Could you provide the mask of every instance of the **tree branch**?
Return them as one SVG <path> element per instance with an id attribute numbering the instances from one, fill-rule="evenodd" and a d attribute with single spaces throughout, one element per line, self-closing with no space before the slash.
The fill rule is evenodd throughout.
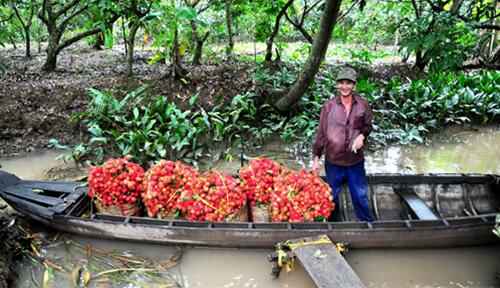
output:
<path id="1" fill-rule="evenodd" d="M 64 41 L 58 46 L 57 51 L 58 52 L 76 42 L 86 37 L 96 34 L 100 32 L 103 32 L 101 27 L 97 27 L 92 29 L 91 29 L 76 35 Z M 106 22 L 104 26 L 106 26 L 114 22 L 121 16 L 117 14 L 114 14 L 112 18 L 108 21 Z"/>
<path id="2" fill-rule="evenodd" d="M 452 14 L 457 14 L 459 12 L 460 8 L 463 3 L 463 0 L 453 0 L 452 6 L 451 10 Z"/>
<path id="3" fill-rule="evenodd" d="M 312 5 L 308 9 L 304 10 L 304 14 L 308 14 L 310 12 L 318 5 L 323 2 L 323 0 L 319 0 Z"/>
<path id="4" fill-rule="evenodd" d="M 38 14 L 38 18 L 48 27 L 49 25 L 48 21 L 48 17 L 46 17 L 46 11 L 48 14 L 47 0 L 43 0 L 42 7 L 39 12 Z"/>
<path id="5" fill-rule="evenodd" d="M 0 19 L 0 23 L 7 22 L 11 20 L 13 18 L 14 14 L 10 14 L 10 15 L 3 19 Z"/>
<path id="6" fill-rule="evenodd" d="M 15 2 L 14 4 L 13 2 L 11 6 L 14 11 L 16 16 L 20 22 L 24 29 L 25 28 L 26 28 L 25 22 L 23 20 L 16 5 L 15 6 Z"/>
<path id="7" fill-rule="evenodd" d="M 60 27 L 64 30 L 66 26 L 69 22 L 70 21 L 75 17 L 82 13 L 86 10 L 88 9 L 88 5 L 86 5 L 77 10 L 70 15 L 65 19 L 63 20 L 59 26 Z"/>
<path id="8" fill-rule="evenodd" d="M 205 42 L 209 36 L 210 32 L 211 31 L 207 31 L 201 40 L 203 42 Z"/>
<path id="9" fill-rule="evenodd" d="M 481 63 L 473 64 L 468 64 L 460 67 L 458 68 L 462 70 L 475 69 L 480 69 L 485 68 L 491 70 L 500 70 L 500 64 L 490 63 L 485 63 L 479 62 Z"/>
<path id="10" fill-rule="evenodd" d="M 75 6 L 79 4 L 80 1 L 78 0 L 73 0 L 73 1 L 68 3 L 61 8 L 61 10 L 57 11 L 54 16 L 57 18 L 64 14 L 69 10 Z"/>
<path id="11" fill-rule="evenodd" d="M 412 5 L 414 9 L 417 20 L 418 19 L 421 17 L 419 8 L 415 0 L 412 0 Z"/>
<path id="12" fill-rule="evenodd" d="M 456 13 L 450 13 L 454 16 L 463 21 L 467 23 L 470 23 L 475 28 L 479 29 L 500 30 L 500 26 L 498 25 L 491 24 L 487 23 L 472 23 L 470 22 L 474 22 L 474 20 L 466 17 L 467 16 L 460 15 L 458 9 Z M 444 12 L 444 7 L 437 5 L 436 5 L 430 0 L 426 0 L 426 2 L 430 5 L 432 10 L 437 13 Z M 495 19 L 496 18 L 500 16 L 500 14 L 497 14 L 492 16 L 489 20 Z M 413 3 L 416 0 L 412 0 Z"/>
<path id="13" fill-rule="evenodd" d="M 299 31 L 308 42 L 312 44 L 313 43 L 313 39 L 311 35 L 305 30 L 302 24 L 304 23 L 297 23 L 290 18 L 287 12 L 284 13 L 285 17 L 287 20 L 289 22 Z"/>
<path id="14" fill-rule="evenodd" d="M 30 13 L 29 17 L 28 26 L 29 28 L 32 24 L 32 22 L 35 12 L 35 10 L 36 0 L 31 0 Z"/>
<path id="15" fill-rule="evenodd" d="M 57 51 L 58 52 L 59 52 L 65 48 L 78 41 L 84 38 L 89 36 L 94 35 L 102 31 L 103 30 L 99 27 L 92 29 L 81 33 L 74 36 L 64 41 L 58 46 Z"/>
<path id="16" fill-rule="evenodd" d="M 499 25 L 489 24 L 473 24 L 472 26 L 479 29 L 496 30 L 500 30 L 500 26 Z"/>
<path id="17" fill-rule="evenodd" d="M 196 12 L 199 14 L 203 13 L 205 11 L 215 2 L 217 1 L 215 0 L 210 0 L 205 7 L 203 7 L 199 10 Z"/>
<path id="18" fill-rule="evenodd" d="M 347 11 L 339 16 L 337 22 L 339 22 L 343 21 L 343 18 L 347 15 L 348 15 L 351 10 L 358 4 L 359 0 L 355 0 L 357 1 L 354 1 Z"/>
<path id="19" fill-rule="evenodd" d="M 288 8 L 292 5 L 294 0 L 288 0 L 285 4 L 281 9 L 276 17 L 276 19 L 272 30 L 271 33 L 266 42 L 267 45 L 266 50 L 265 60 L 269 63 L 272 59 L 272 48 L 274 40 L 274 39 L 279 32 L 280 24 L 281 19 L 283 15 L 285 15 Z"/>

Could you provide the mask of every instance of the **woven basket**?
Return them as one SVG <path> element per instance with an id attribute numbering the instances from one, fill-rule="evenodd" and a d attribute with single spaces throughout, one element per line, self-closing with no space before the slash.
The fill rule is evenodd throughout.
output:
<path id="1" fill-rule="evenodd" d="M 110 205 L 108 206 L 103 204 L 98 198 L 94 198 L 94 202 L 97 212 L 104 214 L 116 215 L 123 216 L 140 216 L 140 214 L 141 210 L 139 205 L 137 204 Z"/>
<path id="2" fill-rule="evenodd" d="M 170 220 L 181 220 L 184 218 L 180 216 L 176 217 L 176 212 L 174 208 L 173 210 L 168 213 L 162 213 L 164 212 L 157 213 L 156 217 L 157 219 Z"/>
<path id="3" fill-rule="evenodd" d="M 269 223 L 270 221 L 270 206 L 268 205 L 262 204 L 251 206 L 252 220 L 255 223 Z"/>
<path id="4" fill-rule="evenodd" d="M 228 222 L 247 222 L 248 220 L 248 211 L 247 206 L 246 204 L 242 206 L 239 211 L 226 217 L 225 221 Z"/>

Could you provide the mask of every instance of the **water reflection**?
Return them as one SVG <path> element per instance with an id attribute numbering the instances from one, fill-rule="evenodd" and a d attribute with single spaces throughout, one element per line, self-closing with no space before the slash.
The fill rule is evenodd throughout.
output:
<path id="1" fill-rule="evenodd" d="M 500 126 L 493 126 L 477 128 L 451 128 L 434 136 L 428 145 L 400 146 L 388 146 L 382 149 L 366 152 L 366 168 L 368 173 L 493 173 L 500 174 Z M 307 144 L 285 144 L 280 139 L 275 139 L 259 147 L 245 152 L 246 157 L 251 158 L 265 156 L 280 162 L 288 167 L 296 169 L 305 168 L 310 168 L 312 163 L 310 148 Z M 211 164 L 211 167 L 230 173 L 236 174 L 241 165 L 239 157 L 235 155 L 233 161 L 220 160 Z"/>

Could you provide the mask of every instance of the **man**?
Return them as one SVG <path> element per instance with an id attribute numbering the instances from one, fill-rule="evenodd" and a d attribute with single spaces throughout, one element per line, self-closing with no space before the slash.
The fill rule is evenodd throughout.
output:
<path id="1" fill-rule="evenodd" d="M 343 182 L 347 180 L 354 208 L 358 219 L 362 221 L 373 221 L 370 211 L 367 195 L 368 191 L 363 152 L 365 141 L 371 131 L 373 115 L 367 101 L 354 92 L 356 81 L 356 70 L 346 67 L 341 70 L 336 79 L 337 96 L 327 101 L 322 108 L 318 130 L 313 147 L 313 164 L 312 169 L 317 172 L 319 167 L 319 158 L 325 153 L 325 169 L 327 180 L 332 189 L 334 201 L 338 205 L 339 196 Z M 334 212 L 334 216 L 338 219 L 339 214 Z"/>

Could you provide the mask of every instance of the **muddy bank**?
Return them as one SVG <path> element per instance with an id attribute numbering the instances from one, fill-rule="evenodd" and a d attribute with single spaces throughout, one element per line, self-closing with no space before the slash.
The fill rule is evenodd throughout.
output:
<path id="1" fill-rule="evenodd" d="M 129 78 L 125 76 L 126 64 L 121 49 L 100 51 L 77 46 L 76 48 L 64 50 L 58 59 L 58 70 L 52 73 L 41 72 L 45 54 L 36 54 L 29 60 L 22 57 L 22 50 L 2 50 L 8 66 L 7 73 L 0 77 L 0 156 L 20 154 L 46 148 L 49 140 L 54 137 L 64 144 L 73 144 L 81 142 L 86 136 L 85 129 L 81 124 L 71 120 L 72 114 L 84 111 L 88 102 L 87 89 L 92 87 L 98 89 L 111 89 L 119 95 L 145 84 L 149 86 L 151 95 L 163 95 L 177 102 L 182 102 L 198 92 L 203 105 L 209 105 L 220 99 L 229 99 L 233 96 L 246 90 L 253 84 L 249 66 L 242 64 L 211 64 L 194 67 L 185 66 L 190 72 L 186 81 L 175 81 L 169 78 L 169 66 L 164 64 L 147 64 L 147 60 L 154 54 L 150 51 L 137 51 L 134 67 L 135 77 Z"/>
<path id="2" fill-rule="evenodd" d="M 0 288 L 7 288 L 12 286 L 17 277 L 16 268 L 16 262 L 21 260 L 23 254 L 30 246 L 32 239 L 29 233 L 29 227 L 27 223 L 21 219 L 17 218 L 15 214 L 10 214 L 10 209 L 4 202 L 0 200 L 0 239 L 3 239 L 0 243 Z"/>
<path id="3" fill-rule="evenodd" d="M 160 62 L 149 64 L 155 52 L 147 47 L 136 47 L 134 66 L 134 77 L 126 77 L 127 66 L 122 45 L 117 45 L 113 49 L 95 50 L 84 43 L 79 43 L 62 51 L 58 58 L 57 71 L 50 73 L 42 72 L 41 68 L 45 60 L 45 52 L 34 53 L 31 59 L 25 59 L 22 45 L 16 50 L 4 48 L 0 49 L 3 64 L 7 67 L 6 73 L 0 76 L 0 156 L 22 155 L 32 151 L 46 148 L 50 139 L 54 138 L 63 144 L 75 144 L 85 141 L 87 136 L 86 129 L 71 116 L 79 112 L 85 111 L 88 101 L 87 90 L 92 87 L 101 90 L 112 90 L 118 97 L 142 85 L 148 85 L 151 96 L 163 95 L 182 106 L 192 95 L 199 95 L 200 104 L 206 108 L 212 105 L 228 101 L 236 95 L 255 88 L 254 76 L 256 64 L 252 62 L 225 62 L 217 57 L 204 58 L 204 65 L 194 66 L 188 64 L 190 55 L 184 57 L 184 66 L 189 73 L 184 80 L 172 80 L 170 65 Z M 409 64 L 390 62 L 383 62 L 370 67 L 360 68 L 360 73 L 378 79 L 388 79 L 395 75 L 412 76 Z M 341 60 L 331 61 L 327 59 L 329 65 L 342 65 Z M 241 51 L 242 55 L 249 51 Z"/>

